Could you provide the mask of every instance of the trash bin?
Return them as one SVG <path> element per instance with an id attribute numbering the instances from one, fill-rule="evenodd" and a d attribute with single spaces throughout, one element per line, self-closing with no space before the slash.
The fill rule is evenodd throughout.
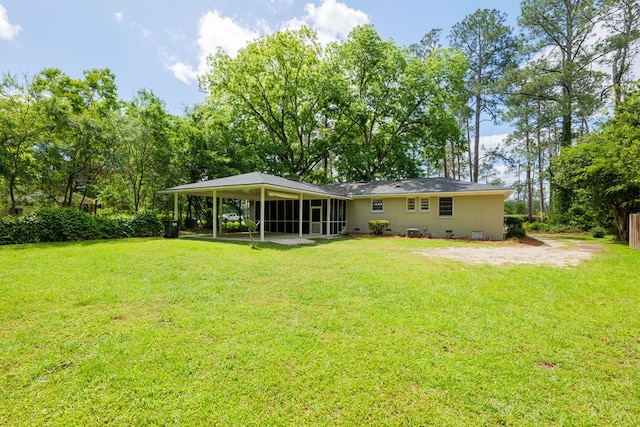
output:
<path id="1" fill-rule="evenodd" d="M 163 221 L 164 225 L 164 238 L 178 238 L 178 221 L 176 220 L 165 220 Z"/>

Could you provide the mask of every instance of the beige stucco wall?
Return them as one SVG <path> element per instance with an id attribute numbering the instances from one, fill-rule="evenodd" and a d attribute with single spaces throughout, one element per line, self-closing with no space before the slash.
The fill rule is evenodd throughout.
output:
<path id="1" fill-rule="evenodd" d="M 390 221 L 388 234 L 406 235 L 406 228 L 418 228 L 421 234 L 428 233 L 435 238 L 447 237 L 447 230 L 451 230 L 455 238 L 472 238 L 472 232 L 482 232 L 483 239 L 496 240 L 503 240 L 504 195 L 446 195 L 453 198 L 453 217 L 438 218 L 438 196 L 428 196 L 430 201 L 430 212 L 421 212 L 419 196 L 416 196 L 416 212 L 407 212 L 407 197 L 384 197 L 384 212 L 371 212 L 371 198 L 354 199 L 347 202 L 347 232 L 368 232 L 368 221 L 374 219 L 382 219 Z"/>

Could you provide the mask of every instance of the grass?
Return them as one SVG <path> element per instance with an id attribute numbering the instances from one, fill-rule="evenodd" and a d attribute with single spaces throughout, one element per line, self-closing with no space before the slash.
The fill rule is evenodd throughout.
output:
<path id="1" fill-rule="evenodd" d="M 479 244 L 450 241 L 364 238 L 338 240 L 294 248 L 261 243 L 257 251 L 244 244 L 164 239 L 137 239 L 114 241 L 0 247 L 0 425 L 453 425 L 640 425 L 640 252 L 600 239 L 592 241 L 606 247 L 601 255 L 575 268 L 561 269 L 539 266 L 474 266 L 443 259 L 431 259 L 415 253 L 428 247 Z"/>

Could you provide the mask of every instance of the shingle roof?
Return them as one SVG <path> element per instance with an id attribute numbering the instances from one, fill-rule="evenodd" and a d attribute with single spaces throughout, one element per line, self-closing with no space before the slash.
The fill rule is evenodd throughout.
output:
<path id="1" fill-rule="evenodd" d="M 194 183 L 173 187 L 163 190 L 163 192 L 167 192 L 215 188 L 234 187 L 248 185 L 270 185 L 293 190 L 310 193 L 333 195 L 333 193 L 330 189 L 312 184 L 301 182 L 291 180 L 259 172 L 254 172 L 245 174 L 232 176 Z"/>
<path id="2" fill-rule="evenodd" d="M 444 178 L 415 178 L 409 179 L 361 182 L 353 182 L 334 184 L 329 184 L 322 186 L 329 191 L 351 196 L 382 195 L 395 195 L 419 193 L 446 193 L 469 192 L 496 192 L 511 193 L 512 189 L 493 185 L 460 181 Z"/>

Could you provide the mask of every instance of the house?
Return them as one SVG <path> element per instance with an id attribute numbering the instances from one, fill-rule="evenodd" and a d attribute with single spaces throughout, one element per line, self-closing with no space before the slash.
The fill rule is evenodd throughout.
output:
<path id="1" fill-rule="evenodd" d="M 504 199 L 512 193 L 512 189 L 491 185 L 458 181 L 442 178 L 427 178 L 317 185 L 294 181 L 258 172 L 245 174 L 167 188 L 159 193 L 174 195 L 174 217 L 178 218 L 179 195 L 210 197 L 218 202 L 212 204 L 213 217 L 217 218 L 221 199 L 237 199 L 250 201 L 251 219 L 259 222 L 260 240 L 264 240 L 265 232 L 304 235 L 335 235 L 343 233 L 368 232 L 368 220 L 383 219 L 391 221 L 386 233 L 390 234 L 405 235 L 409 232 L 436 237 L 446 237 L 450 236 L 497 240 L 503 240 L 503 225 Z M 214 227 L 213 238 L 217 237 L 222 228 Z"/>
<path id="2" fill-rule="evenodd" d="M 42 196 L 39 192 L 38 193 L 23 197 L 24 204 L 21 203 L 16 205 L 14 213 L 16 215 L 25 215 L 38 210 L 39 205 L 38 200 L 35 196 Z M 77 193 L 74 193 L 72 198 L 73 206 L 79 206 L 85 212 L 94 214 L 96 210 L 96 200 Z M 12 214 L 10 207 L 2 207 L 0 210 L 0 218 L 9 216 Z"/>
<path id="3" fill-rule="evenodd" d="M 513 193 L 512 189 L 485 184 L 460 181 L 444 178 L 418 178 L 410 179 L 332 184 L 323 187 L 329 190 L 350 196 L 347 205 L 348 217 L 347 232 L 367 232 L 369 219 L 383 219 L 391 221 L 387 233 L 405 235 L 407 229 L 416 229 L 421 234 L 439 238 L 452 236 L 478 239 L 503 240 L 504 199 Z"/>

